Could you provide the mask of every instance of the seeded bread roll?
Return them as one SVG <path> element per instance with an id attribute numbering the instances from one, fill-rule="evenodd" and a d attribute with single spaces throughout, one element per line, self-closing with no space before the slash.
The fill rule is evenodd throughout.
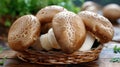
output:
<path id="1" fill-rule="evenodd" d="M 85 27 L 80 17 L 74 13 L 73 12 L 65 11 L 63 12 L 61 12 L 55 15 L 53 19 L 52 25 L 53 27 L 53 31 L 57 41 L 62 50 L 67 53 L 72 53 L 77 50 L 81 47 L 85 39 L 86 33 Z"/>
<path id="2" fill-rule="evenodd" d="M 88 11 L 83 11 L 78 14 L 82 19 L 85 25 L 87 30 L 93 34 L 96 39 L 102 43 L 105 43 L 112 40 L 114 33 L 113 27 L 110 21 L 106 18 L 96 13 L 95 13 Z"/>
<path id="3" fill-rule="evenodd" d="M 35 16 L 31 15 L 26 15 L 24 16 L 23 16 L 17 19 L 12 25 L 9 31 L 8 37 L 8 41 L 9 45 L 13 50 L 20 51 L 24 51 L 26 49 L 36 41 L 39 36 L 40 30 L 40 24 L 38 20 Z"/>

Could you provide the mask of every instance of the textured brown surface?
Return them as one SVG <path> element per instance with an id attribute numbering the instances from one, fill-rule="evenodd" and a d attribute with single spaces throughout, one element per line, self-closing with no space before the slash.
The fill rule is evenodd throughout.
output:
<path id="1" fill-rule="evenodd" d="M 85 39 L 86 35 L 86 31 L 85 26 L 83 22 L 80 17 L 76 14 L 72 12 L 66 11 L 62 12 L 61 12 L 55 15 L 53 19 L 52 25 L 53 27 L 53 31 L 57 41 L 62 50 L 67 53 L 71 53 L 79 49 L 82 45 Z"/>
<path id="2" fill-rule="evenodd" d="M 39 11 L 37 12 L 36 16 L 39 20 L 41 24 L 41 33 L 44 34 L 48 32 L 48 31 L 52 26 L 52 24 L 51 23 L 54 16 L 56 14 L 62 11 L 68 11 L 63 7 L 55 5 L 51 5 L 53 6 L 48 6 L 43 8 Z"/>
<path id="3" fill-rule="evenodd" d="M 18 51 L 22 51 L 26 49 L 35 42 L 35 39 L 36 41 L 39 36 L 40 30 L 40 24 L 38 20 L 35 16 L 31 15 L 26 15 L 24 16 L 23 16 L 17 19 L 12 25 L 9 31 L 8 38 L 8 42 L 10 47 L 14 50 Z"/>
<path id="4" fill-rule="evenodd" d="M 113 26 L 109 20 L 101 15 L 99 15 L 99 14 L 88 11 L 83 11 L 78 14 L 82 19 L 85 25 L 87 30 L 90 31 L 94 36 L 95 34 L 95 36 L 101 43 L 105 43 L 111 41 L 113 37 L 114 33 Z"/>
<path id="5" fill-rule="evenodd" d="M 99 47 L 95 49 L 90 51 L 84 52 L 77 51 L 72 54 L 66 54 L 62 52 L 51 51 L 47 52 L 42 51 L 38 52 L 31 50 L 27 50 L 27 51 L 23 53 L 19 53 L 17 54 L 18 58 L 19 58 L 24 61 L 27 62 L 31 63 L 44 64 L 49 64 L 47 65 L 56 64 L 77 64 L 85 62 L 89 62 L 94 60 L 97 59 L 102 48 L 101 44 Z"/>
<path id="6" fill-rule="evenodd" d="M 36 15 L 37 18 L 39 19 L 40 23 L 44 24 L 47 23 L 51 23 L 54 16 L 56 14 L 62 11 L 68 11 L 66 9 L 60 6 L 54 5 L 52 6 L 48 6 L 44 8 L 43 8 L 39 11 L 38 12 Z"/>

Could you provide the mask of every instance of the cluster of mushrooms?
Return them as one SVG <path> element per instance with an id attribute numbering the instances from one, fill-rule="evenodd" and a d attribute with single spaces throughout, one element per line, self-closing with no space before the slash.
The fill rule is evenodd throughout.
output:
<path id="1" fill-rule="evenodd" d="M 97 13 L 103 14 L 103 16 L 110 20 L 112 22 L 116 22 L 119 18 L 120 20 L 120 5 L 114 3 L 108 4 L 104 7 L 103 7 L 96 3 L 92 1 L 86 1 L 83 5 L 81 9 L 81 10 L 85 11 L 83 10 L 90 11 Z M 101 12 L 101 10 L 102 10 L 102 11 Z"/>
<path id="2" fill-rule="evenodd" d="M 95 41 L 96 40 L 102 44 L 110 41 L 111 40 L 112 40 L 114 34 L 113 27 L 110 21 L 106 18 L 101 15 L 98 14 L 90 11 L 82 11 L 77 14 L 74 13 L 60 6 L 54 5 L 50 6 L 43 8 L 34 16 L 35 15 L 25 15 L 17 19 L 12 25 L 9 31 L 8 38 L 9 47 L 16 51 L 20 52 L 29 49 L 33 49 L 37 51 L 46 50 L 44 51 L 49 51 L 54 50 L 54 49 L 63 51 L 65 53 L 72 53 L 79 50 L 80 51 L 86 51 L 90 50 L 93 45 L 93 44 Z"/>

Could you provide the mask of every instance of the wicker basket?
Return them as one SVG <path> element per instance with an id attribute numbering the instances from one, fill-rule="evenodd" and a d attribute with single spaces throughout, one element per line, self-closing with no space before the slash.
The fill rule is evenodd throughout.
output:
<path id="1" fill-rule="evenodd" d="M 18 58 L 26 62 L 34 63 L 41 64 L 51 65 L 52 64 L 77 64 L 85 62 L 89 62 L 94 60 L 98 58 L 99 54 L 100 53 L 102 49 L 102 45 L 99 45 L 98 47 L 92 50 L 86 52 L 78 51 L 77 51 L 72 54 L 66 54 L 60 51 L 59 52 L 57 51 L 51 51 L 47 52 L 43 51 L 39 51 L 39 52 L 31 50 L 26 50 L 25 52 L 21 52 L 20 54 L 20 52 L 17 54 Z"/>

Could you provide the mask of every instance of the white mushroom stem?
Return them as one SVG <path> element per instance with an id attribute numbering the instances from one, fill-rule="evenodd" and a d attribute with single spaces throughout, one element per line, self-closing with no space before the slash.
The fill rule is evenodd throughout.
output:
<path id="1" fill-rule="evenodd" d="M 86 51 L 90 50 L 94 43 L 95 39 L 88 31 L 87 34 L 87 35 L 85 40 L 82 46 L 79 50 L 80 51 Z"/>
<path id="2" fill-rule="evenodd" d="M 40 38 L 38 38 L 35 43 L 31 46 L 32 48 L 39 51 L 39 50 L 43 50 L 42 46 L 41 45 Z"/>
<path id="3" fill-rule="evenodd" d="M 40 36 L 39 40 L 38 38 L 39 43 L 34 44 L 32 47 L 37 50 L 42 50 L 40 49 L 44 50 L 42 49 L 46 50 L 50 50 L 54 48 L 56 49 L 60 49 L 60 48 L 57 42 L 53 32 L 53 31 L 52 27 L 48 32 L 48 33 L 45 34 Z"/>
<path id="4" fill-rule="evenodd" d="M 41 35 L 41 36 L 37 41 L 32 47 L 37 50 L 43 50 L 43 49 L 48 51 L 49 50 L 54 49 L 52 48 L 56 49 L 60 49 L 60 47 L 57 42 L 53 32 L 53 29 L 52 28 L 48 31 L 49 32 L 43 35 Z M 87 34 L 85 41 L 82 46 L 79 50 L 80 51 L 86 51 L 90 50 L 94 43 L 95 39 L 88 31 Z"/>

